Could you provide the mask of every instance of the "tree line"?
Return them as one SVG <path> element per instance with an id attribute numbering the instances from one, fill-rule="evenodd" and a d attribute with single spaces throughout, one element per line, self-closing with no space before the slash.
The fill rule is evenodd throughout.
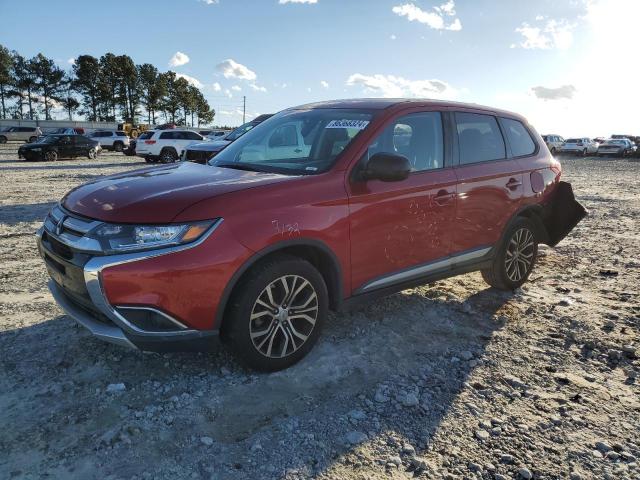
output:
<path id="1" fill-rule="evenodd" d="M 69 73 L 62 69 L 52 60 L 40 53 L 28 59 L 0 44 L 0 112 L 3 118 L 26 119 L 52 119 L 53 109 L 64 109 L 69 120 L 73 120 L 73 114 L 79 114 L 91 121 L 125 121 L 134 123 L 141 118 L 154 125 L 160 120 L 177 124 L 193 126 L 212 123 L 215 114 L 200 90 L 172 71 L 161 72 L 154 66 L 148 63 L 136 65 L 130 56 L 106 53 L 99 58 L 89 55 L 81 55 L 76 58 Z"/>

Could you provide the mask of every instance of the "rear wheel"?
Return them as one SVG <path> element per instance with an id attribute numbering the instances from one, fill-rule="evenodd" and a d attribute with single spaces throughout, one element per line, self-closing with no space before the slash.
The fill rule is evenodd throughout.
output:
<path id="1" fill-rule="evenodd" d="M 519 287 L 528 279 L 536 260 L 538 248 L 535 226 L 532 221 L 524 217 L 518 217 L 511 225 L 506 232 L 498 248 L 491 267 L 481 271 L 484 280 L 493 287 L 503 290 L 513 290 Z"/>
<path id="2" fill-rule="evenodd" d="M 31 136 L 28 141 L 28 143 L 32 143 L 36 141 L 37 139 L 37 137 L 35 136 Z"/>
<path id="3" fill-rule="evenodd" d="M 555 155 L 556 153 L 556 148 L 554 147 L 552 147 L 550 151 L 552 155 Z"/>
<path id="4" fill-rule="evenodd" d="M 122 152 L 124 147 L 123 143 L 121 142 L 115 142 L 113 145 L 113 147 L 114 151 L 118 152 Z"/>
<path id="5" fill-rule="evenodd" d="M 4 136 L 0 136 L 0 144 L 6 144 L 7 142 L 7 138 Z"/>
<path id="6" fill-rule="evenodd" d="M 163 163 L 171 163 L 176 161 L 178 157 L 177 152 L 172 148 L 165 148 L 161 151 L 160 156 L 160 161 Z"/>
<path id="7" fill-rule="evenodd" d="M 311 350 L 318 338 L 327 314 L 328 304 L 327 288 L 321 275 L 310 263 L 297 257 L 282 255 L 265 261 L 253 268 L 236 287 L 230 301 L 229 312 L 223 328 L 223 335 L 240 359 L 253 369 L 264 371 L 274 371 L 286 368 L 296 363 Z"/>
<path id="8" fill-rule="evenodd" d="M 57 161 L 58 157 L 58 155 L 56 151 L 50 150 L 45 153 L 45 159 L 48 161 Z"/>

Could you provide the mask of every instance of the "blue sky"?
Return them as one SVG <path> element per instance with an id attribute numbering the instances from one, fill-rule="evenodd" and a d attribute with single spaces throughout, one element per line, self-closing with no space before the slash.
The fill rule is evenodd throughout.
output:
<path id="1" fill-rule="evenodd" d="M 171 68 L 199 86 L 218 113 L 216 123 L 238 124 L 241 120 L 238 110 L 245 94 L 250 116 L 316 100 L 369 96 L 394 96 L 442 98 L 486 104 L 526 114 L 539 131 L 572 135 L 608 135 L 616 132 L 633 133 L 640 129 L 631 110 L 639 110 L 635 86 L 638 67 L 598 69 L 600 63 L 635 62 L 634 41 L 631 37 L 640 16 L 640 1 L 634 0 L 288 0 L 172 0 L 88 1 L 72 0 L 30 1 L 0 0 L 0 43 L 27 56 L 41 52 L 70 69 L 69 59 L 84 53 L 98 56 L 107 51 L 129 54 L 136 63 L 150 62 L 163 70 Z"/>

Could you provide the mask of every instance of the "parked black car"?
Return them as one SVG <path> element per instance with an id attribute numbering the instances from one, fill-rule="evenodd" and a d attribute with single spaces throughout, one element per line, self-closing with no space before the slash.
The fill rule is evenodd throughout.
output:
<path id="1" fill-rule="evenodd" d="M 18 153 L 19 158 L 23 158 L 28 161 L 41 160 L 55 161 L 61 158 L 69 158 L 83 156 L 93 159 L 97 157 L 99 143 L 82 135 L 73 135 L 56 134 L 39 137 L 36 142 L 24 145 L 19 148 Z"/>

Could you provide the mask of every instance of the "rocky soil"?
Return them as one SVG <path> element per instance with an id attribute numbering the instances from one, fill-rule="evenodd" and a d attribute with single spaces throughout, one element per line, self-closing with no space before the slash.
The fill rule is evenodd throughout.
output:
<path id="1" fill-rule="evenodd" d="M 119 154 L 48 164 L 18 162 L 16 145 L 0 145 L 0 478 L 129 479 L 298 479 L 511 478 L 640 479 L 640 163 L 632 160 L 563 159 L 565 175 L 591 214 L 555 249 L 541 247 L 539 262 L 529 283 L 514 293 L 500 293 L 487 288 L 479 274 L 469 274 L 391 296 L 356 312 L 331 316 L 319 344 L 305 360 L 289 370 L 269 375 L 251 373 L 238 365 L 226 351 L 208 354 L 153 354 L 131 351 L 97 341 L 60 311 L 46 289 L 47 273 L 36 251 L 33 234 L 52 205 L 71 187 L 99 176 L 143 166 L 141 162 Z"/>

